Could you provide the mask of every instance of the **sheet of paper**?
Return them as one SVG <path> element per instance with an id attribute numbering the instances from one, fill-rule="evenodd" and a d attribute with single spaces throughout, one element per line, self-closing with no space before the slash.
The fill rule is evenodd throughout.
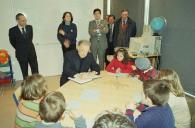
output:
<path id="1" fill-rule="evenodd" d="M 80 107 L 80 102 L 76 100 L 70 100 L 67 104 L 67 109 L 74 110 L 75 109 L 79 109 Z"/>
<path id="2" fill-rule="evenodd" d="M 135 93 L 132 95 L 132 99 L 137 103 L 139 103 L 143 101 L 144 97 L 145 96 L 141 93 Z"/>
<path id="3" fill-rule="evenodd" d="M 80 98 L 86 100 L 94 100 L 92 101 L 96 100 L 99 100 L 100 94 L 101 93 L 97 90 L 93 89 L 87 89 L 83 91 Z"/>
<path id="4" fill-rule="evenodd" d="M 113 76 L 120 77 L 128 76 L 130 74 L 126 73 L 112 73 L 109 72 L 107 73 Z"/>
<path id="5" fill-rule="evenodd" d="M 115 73 L 115 76 L 118 77 L 128 76 L 130 74 L 124 73 Z"/>

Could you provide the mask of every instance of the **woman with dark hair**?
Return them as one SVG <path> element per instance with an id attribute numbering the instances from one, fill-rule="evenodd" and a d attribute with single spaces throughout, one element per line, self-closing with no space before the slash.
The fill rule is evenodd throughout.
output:
<path id="1" fill-rule="evenodd" d="M 62 23 L 60 24 L 58 28 L 57 37 L 62 46 L 63 54 L 63 55 L 68 51 L 77 49 L 76 48 L 76 44 L 77 32 L 77 28 L 76 24 L 73 23 L 73 17 L 71 12 L 65 12 L 63 15 L 62 19 Z"/>
<path id="2" fill-rule="evenodd" d="M 123 48 L 119 48 L 116 52 L 114 56 L 114 59 L 110 62 L 106 68 L 107 71 L 113 73 L 129 73 L 133 72 L 134 69 L 135 71 L 135 66 L 132 66 L 135 64 L 129 60 L 129 56 L 127 50 Z"/>

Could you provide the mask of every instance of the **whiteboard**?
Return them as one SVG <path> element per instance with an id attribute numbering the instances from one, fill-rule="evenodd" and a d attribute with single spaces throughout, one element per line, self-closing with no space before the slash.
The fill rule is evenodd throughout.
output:
<path id="1" fill-rule="evenodd" d="M 88 25 L 89 21 L 93 19 L 93 9 L 98 8 L 103 9 L 103 0 L 0 0 L 0 12 L 1 20 L 0 29 L 1 27 L 0 36 L 0 49 L 7 49 L 12 59 L 12 64 L 14 72 L 14 78 L 17 80 L 22 80 L 22 74 L 17 60 L 15 57 L 15 51 L 9 42 L 8 33 L 8 29 L 16 25 L 15 15 L 20 12 L 24 12 L 27 16 L 28 24 L 31 24 L 33 26 L 34 34 L 33 41 L 37 54 L 40 74 L 46 76 L 50 76 L 59 75 L 62 73 L 63 61 L 63 56 L 60 44 L 57 39 L 57 29 L 62 20 L 62 16 L 65 11 L 71 11 L 74 17 L 74 21 L 77 25 L 78 31 L 78 35 L 77 40 L 84 39 L 89 39 L 88 29 Z M 30 74 L 30 69 L 29 72 Z"/>
<path id="2" fill-rule="evenodd" d="M 18 12 L 24 13 L 26 15 L 28 24 L 30 24 L 33 26 L 34 34 L 33 42 L 36 44 L 47 44 L 58 43 L 57 36 L 57 29 L 62 20 L 63 12 L 68 11 L 72 12 L 74 20 L 73 22 L 77 25 L 78 33 L 77 40 L 84 39 L 89 39 L 88 29 L 88 25 L 89 21 L 93 19 L 93 10 L 96 8 L 100 8 L 103 12 L 103 0 L 11 0 L 13 13 L 14 17 Z"/>

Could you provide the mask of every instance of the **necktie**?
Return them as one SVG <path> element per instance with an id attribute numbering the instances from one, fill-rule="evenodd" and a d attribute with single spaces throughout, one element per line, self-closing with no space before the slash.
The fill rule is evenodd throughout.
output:
<path id="1" fill-rule="evenodd" d="M 25 39 L 26 37 L 26 33 L 23 27 L 22 29 L 22 34 L 24 37 Z"/>
<path id="2" fill-rule="evenodd" d="M 123 19 L 123 25 L 127 24 L 126 23 L 125 19 L 124 21 Z"/>
<path id="3" fill-rule="evenodd" d="M 110 24 L 109 27 L 109 33 L 110 31 L 109 36 L 109 42 L 112 42 L 112 38 L 113 34 L 112 29 L 112 24 Z"/>
<path id="4" fill-rule="evenodd" d="M 125 30 L 126 28 L 126 21 L 124 19 L 122 22 L 122 29 Z"/>

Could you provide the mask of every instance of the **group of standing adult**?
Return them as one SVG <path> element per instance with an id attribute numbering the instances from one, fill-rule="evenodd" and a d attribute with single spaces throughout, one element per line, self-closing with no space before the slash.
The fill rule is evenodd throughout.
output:
<path id="1" fill-rule="evenodd" d="M 91 51 L 95 59 L 95 60 L 99 59 L 99 65 L 102 71 L 104 69 L 105 55 L 106 54 L 113 54 L 114 52 L 114 47 L 129 47 L 129 42 L 131 37 L 135 37 L 136 33 L 136 24 L 128 15 L 128 10 L 125 9 L 121 11 L 121 16 L 116 22 L 115 20 L 115 16 L 113 15 L 109 15 L 107 20 L 105 20 L 101 19 L 101 10 L 97 8 L 98 9 L 94 9 L 93 14 L 94 16 L 94 20 L 90 21 L 89 24 L 88 30 L 90 37 L 91 47 Z M 72 12 L 65 12 L 63 16 L 63 22 L 59 25 L 58 32 L 58 39 L 62 45 L 63 54 L 67 51 L 74 49 L 76 49 L 76 45 L 77 29 L 76 24 L 73 23 L 73 17 L 71 13 Z"/>
<path id="2" fill-rule="evenodd" d="M 93 10 L 94 20 L 90 21 L 89 24 L 88 30 L 90 37 L 90 44 L 85 41 L 81 41 L 79 44 L 82 48 L 76 50 L 77 38 L 77 27 L 75 23 L 73 23 L 73 16 L 71 12 L 65 12 L 62 18 L 62 22 L 59 26 L 57 32 L 57 37 L 62 47 L 63 55 L 64 59 L 63 70 L 60 82 L 62 86 L 67 80 L 68 76 L 66 72 L 67 65 L 74 66 L 74 63 L 79 63 L 76 68 L 79 70 L 72 74 L 82 72 L 79 66 L 83 63 L 83 59 L 86 58 L 91 59 L 91 53 L 94 60 L 89 60 L 85 62 L 90 62 L 89 67 L 85 68 L 86 71 L 92 67 L 95 67 L 96 74 L 100 72 L 98 71 L 104 69 L 105 57 L 107 54 L 114 54 L 114 47 L 129 47 L 130 38 L 136 36 L 136 24 L 128 15 L 128 10 L 125 9 L 121 11 L 121 17 L 115 22 L 115 15 L 109 15 L 107 20 L 101 19 L 101 10 L 97 8 Z M 11 45 L 15 48 L 16 53 L 16 57 L 19 63 L 24 79 L 28 76 L 28 65 L 30 65 L 33 74 L 39 72 L 37 58 L 35 49 L 32 41 L 33 39 L 33 29 L 31 25 L 27 25 L 27 21 L 25 16 L 21 13 L 16 14 L 16 20 L 18 23 L 16 26 L 9 29 L 9 37 Z M 77 52 L 72 54 L 73 58 L 69 57 L 69 58 L 74 59 L 77 53 L 80 58 L 79 62 L 73 60 L 73 64 L 67 62 L 67 57 L 66 53 L 73 50 Z M 99 70 L 94 63 L 98 60 L 99 62 Z M 85 54 L 82 58 L 80 54 Z M 86 49 L 87 44 L 89 48 L 89 51 L 87 47 Z M 72 69 L 71 67 L 68 68 Z"/>

